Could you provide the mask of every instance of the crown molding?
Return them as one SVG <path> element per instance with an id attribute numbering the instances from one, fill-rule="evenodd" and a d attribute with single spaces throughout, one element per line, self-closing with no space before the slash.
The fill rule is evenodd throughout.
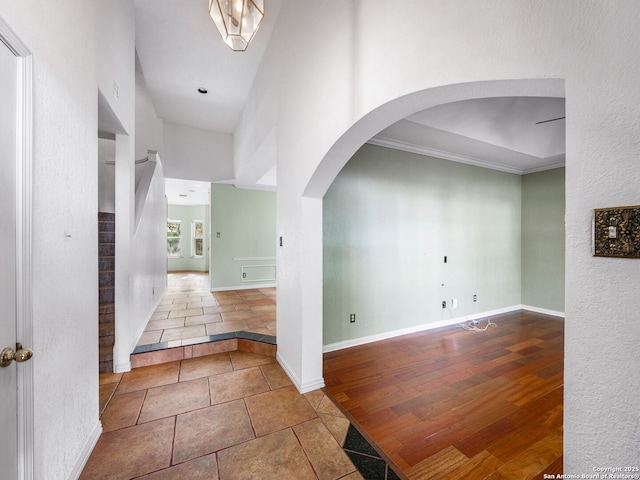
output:
<path id="1" fill-rule="evenodd" d="M 555 163 L 551 165 L 525 170 L 502 164 L 490 162 L 473 157 L 422 146 L 378 136 L 370 139 L 367 143 L 375 145 L 437 158 L 494 170 L 521 175 L 559 168 L 565 165 L 564 161 Z"/>

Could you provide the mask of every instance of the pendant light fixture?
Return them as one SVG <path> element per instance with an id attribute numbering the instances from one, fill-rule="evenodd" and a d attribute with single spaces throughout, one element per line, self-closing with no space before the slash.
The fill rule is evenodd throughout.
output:
<path id="1" fill-rule="evenodd" d="M 259 27 L 264 16 L 264 0 L 210 0 L 209 7 L 209 13 L 222 37 L 225 43 L 234 51 L 245 51 L 248 45 Z"/>

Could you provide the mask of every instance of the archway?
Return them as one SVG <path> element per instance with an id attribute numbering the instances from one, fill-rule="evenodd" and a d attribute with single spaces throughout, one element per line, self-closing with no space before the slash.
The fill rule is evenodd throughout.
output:
<path id="1" fill-rule="evenodd" d="M 464 98 L 467 93 L 473 91 L 475 86 L 463 85 L 465 86 L 456 85 L 439 89 L 435 92 L 429 90 L 410 95 L 406 99 L 402 99 L 398 102 L 394 100 L 370 113 L 357 124 L 352 127 L 352 129 L 339 139 L 323 161 L 336 162 L 323 166 L 327 168 L 323 173 L 321 164 L 313 177 L 317 184 L 310 183 L 305 193 L 310 196 L 317 195 L 325 198 L 324 208 L 325 212 L 330 211 L 327 207 L 327 199 L 331 198 L 335 192 L 335 186 L 330 189 L 329 194 L 325 195 L 332 183 L 337 177 L 341 169 L 350 161 L 352 162 L 346 168 L 351 172 L 355 171 L 351 167 L 356 160 L 353 156 L 355 152 L 356 158 L 361 156 L 362 152 L 358 151 L 367 140 L 389 125 L 418 111 L 425 105 L 429 108 L 448 103 L 468 99 L 510 96 L 515 96 L 532 97 L 532 96 L 547 97 L 551 95 L 558 97 L 564 97 L 563 87 L 562 82 L 559 82 L 558 89 L 552 93 L 545 87 L 541 89 L 536 86 L 535 91 L 536 95 L 530 90 L 519 87 L 514 90 L 512 82 L 495 82 L 504 84 L 495 88 L 488 88 L 484 81 L 480 89 L 483 93 L 479 98 L 476 93 L 467 98 Z M 343 322 L 340 326 L 334 325 L 336 331 L 343 327 L 347 329 L 349 325 L 347 320 L 349 316 L 349 310 L 345 309 L 332 316 L 331 300 L 324 306 L 329 315 L 324 318 L 335 318 L 339 319 L 336 323 Z M 328 369 L 324 372 L 328 385 L 336 385 L 337 381 L 336 377 L 331 375 L 331 359 L 324 366 Z M 333 298 L 331 273 L 327 274 L 328 270 L 323 271 L 323 275 L 327 275 L 328 281 L 324 286 L 327 292 L 328 298 Z M 344 245 L 352 245 L 358 250 L 361 245 L 366 249 L 366 243 L 351 242 L 344 242 Z M 332 327 L 325 328 L 325 343 L 331 343 L 331 340 L 327 341 L 327 338 L 331 337 Z M 376 168 L 370 163 L 363 164 L 361 172 L 366 176 L 365 169 L 371 169 Z M 350 202 L 343 200 L 352 198 L 346 195 L 341 197 L 345 210 Z M 372 303 L 377 301 L 376 294 L 368 296 L 367 301 Z M 335 223 L 343 228 L 347 229 L 348 222 L 341 222 L 339 221 Z M 378 351 L 375 350 L 376 346 L 372 346 L 369 352 L 377 352 L 373 355 L 378 355 Z M 330 225 L 324 224 L 325 231 L 330 231 L 332 227 Z M 336 184 L 345 182 L 343 174 Z M 328 257 L 331 257 L 330 248 L 324 251 Z M 336 295 L 336 304 L 340 304 L 339 295 Z M 350 218 L 356 223 L 356 216 L 352 215 Z M 347 342 L 343 342 L 338 348 L 343 348 Z M 364 283 L 368 281 L 364 279 L 366 275 L 360 277 Z M 394 176 L 392 174 L 384 179 L 386 180 Z M 382 374 L 384 368 L 377 370 Z M 353 349 L 362 353 L 364 350 Z M 378 225 L 377 230 L 384 228 Z M 327 181 L 324 185 L 320 185 L 323 181 Z M 344 361 L 341 365 L 348 365 Z M 527 93 L 521 93 L 524 89 Z M 333 218 L 331 212 L 329 218 Z M 371 235 L 372 231 L 366 231 Z M 345 272 L 350 271 L 346 267 Z M 342 284 L 336 282 L 337 286 Z M 351 269 L 352 273 L 356 269 Z M 332 167 L 336 170 L 331 171 Z M 392 246 L 390 250 L 395 249 Z M 373 317 L 364 317 L 368 319 Z M 353 369 L 360 367 L 359 365 Z M 370 370 L 367 374 L 371 374 Z"/>
<path id="2" fill-rule="evenodd" d="M 408 116 L 423 110 L 437 106 L 458 101 L 483 98 L 498 97 L 565 97 L 564 79 L 521 79 L 517 80 L 499 80 L 454 84 L 421 90 L 390 101 L 373 110 L 352 125 L 334 144 L 319 164 L 304 191 L 304 197 L 322 198 L 339 172 L 358 149 L 371 138 L 383 129 Z"/>
<path id="3" fill-rule="evenodd" d="M 420 111 L 437 106 L 464 100 L 497 97 L 564 97 L 564 81 L 560 79 L 520 79 L 508 80 L 482 81 L 449 85 L 421 90 L 389 101 L 366 114 L 353 124 L 333 145 L 316 168 L 304 191 L 303 205 L 305 224 L 303 235 L 309 248 L 305 255 L 322 259 L 322 199 L 330 186 L 341 170 L 358 149 L 381 130 L 408 116 Z M 303 274 L 303 283 L 315 287 L 306 289 L 304 304 L 308 313 L 304 317 L 302 338 L 306 348 L 301 353 L 303 366 L 299 379 L 299 389 L 306 391 L 318 386 L 321 381 L 322 363 L 322 340 L 323 268 L 322 261 L 314 261 L 307 264 Z"/>
<path id="4" fill-rule="evenodd" d="M 283 302 L 292 312 L 296 303 L 301 312 L 289 316 L 278 311 L 278 360 L 301 392 L 307 392 L 323 386 L 322 369 L 323 335 L 323 213 L 322 204 L 325 193 L 343 167 L 360 147 L 383 129 L 408 116 L 426 109 L 458 101 L 496 97 L 564 97 L 564 79 L 520 79 L 516 80 L 489 80 L 440 86 L 417 91 L 388 101 L 363 115 L 335 141 L 314 170 L 302 194 L 299 213 L 302 223 L 296 232 L 299 249 L 283 251 L 280 258 L 282 264 L 304 257 L 305 267 L 296 275 L 281 275 L 278 287 L 284 298 L 292 288 L 302 293 L 298 302 L 291 303 Z"/>

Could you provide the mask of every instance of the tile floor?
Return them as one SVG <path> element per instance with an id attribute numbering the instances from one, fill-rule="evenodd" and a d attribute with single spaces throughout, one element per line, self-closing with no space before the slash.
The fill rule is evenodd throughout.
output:
<path id="1" fill-rule="evenodd" d="M 341 479 L 350 480 L 366 478 L 359 474 L 351 458 L 355 453 L 341 448 L 350 431 L 350 423 L 332 401 L 320 389 L 301 396 L 273 357 L 239 351 L 218 354 L 138 368 L 123 374 L 104 374 L 100 377 L 103 432 L 80 478 L 85 479 L 217 479 L 221 480 L 264 479 Z"/>
<path id="2" fill-rule="evenodd" d="M 275 288 L 209 293 L 207 274 L 169 273 L 167 289 L 136 350 L 148 352 L 132 356 L 132 363 L 142 366 L 124 374 L 100 374 L 100 419 L 104 430 L 80 477 L 82 479 L 322 479 L 322 480 L 394 480 L 399 478 L 321 389 L 301 396 L 275 359 Z M 133 357 L 154 356 L 152 363 L 133 362 Z M 238 335 L 231 340 L 225 337 L 233 332 Z M 265 335 L 262 340 L 251 336 Z"/>
<path id="3" fill-rule="evenodd" d="M 162 296 L 158 306 L 138 342 L 138 347 L 167 343 L 171 347 L 194 344 L 194 340 L 209 341 L 209 336 L 241 331 L 253 333 L 272 337 L 276 335 L 276 288 L 267 288 L 214 292 L 210 291 L 208 273 L 177 272 L 168 274 L 168 288 Z"/>

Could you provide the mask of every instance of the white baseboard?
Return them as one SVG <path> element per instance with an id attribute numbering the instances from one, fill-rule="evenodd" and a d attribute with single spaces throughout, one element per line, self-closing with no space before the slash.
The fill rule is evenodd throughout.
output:
<path id="1" fill-rule="evenodd" d="M 521 308 L 524 310 L 530 311 L 543 314 L 565 318 L 565 312 L 556 311 L 537 307 L 525 305 L 521 305 Z"/>
<path id="2" fill-rule="evenodd" d="M 324 380 L 322 377 L 311 382 L 302 383 L 293 372 L 289 367 L 282 357 L 276 352 L 276 359 L 285 372 L 289 377 L 294 384 L 298 391 L 302 394 L 322 388 L 325 386 Z"/>
<path id="3" fill-rule="evenodd" d="M 114 373 L 123 373 L 128 372 L 132 370 L 131 364 L 130 360 L 129 362 L 114 364 Z"/>
<path id="4" fill-rule="evenodd" d="M 435 329 L 441 327 L 454 325 L 472 320 L 482 319 L 491 316 L 521 310 L 525 308 L 521 305 L 516 305 L 508 307 L 463 316 L 415 326 L 354 339 L 351 339 L 323 346 L 323 353 L 339 350 L 355 346 L 374 342 L 408 334 Z"/>
<path id="5" fill-rule="evenodd" d="M 91 454 L 97 443 L 102 432 L 102 425 L 99 420 L 87 441 L 69 477 L 69 479 L 76 480 L 79 478 Z"/>
<path id="6" fill-rule="evenodd" d="M 261 288 L 269 288 L 276 287 L 276 283 L 265 283 L 261 284 L 249 284 L 251 285 L 246 284 L 235 286 L 231 286 L 217 287 L 211 288 L 210 292 L 218 292 L 238 290 L 256 289 Z"/>
<path id="7" fill-rule="evenodd" d="M 131 346 L 130 344 L 130 352 L 133 352 L 138 344 L 139 341 L 153 315 L 155 314 L 156 310 L 160 304 L 160 302 L 162 299 L 162 293 L 157 299 L 154 306 L 148 314 L 145 322 L 141 326 L 135 337 L 135 340 Z M 130 366 L 128 370 L 122 370 L 125 371 L 130 371 Z M 119 373 L 116 369 L 116 373 Z"/>

